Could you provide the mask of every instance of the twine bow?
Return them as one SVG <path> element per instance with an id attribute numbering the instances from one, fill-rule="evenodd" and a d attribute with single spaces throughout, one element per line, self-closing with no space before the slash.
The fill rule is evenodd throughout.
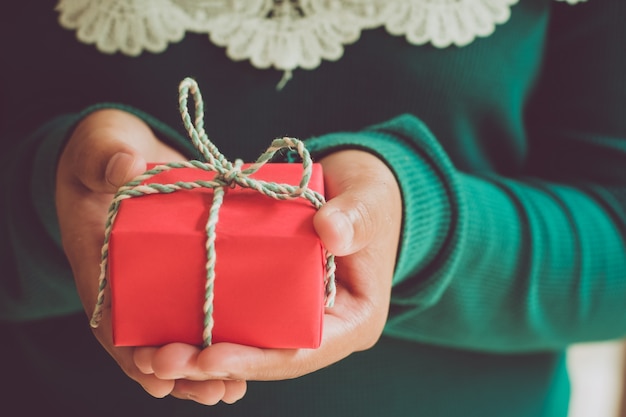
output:
<path id="1" fill-rule="evenodd" d="M 214 190 L 214 195 L 205 229 L 207 234 L 206 247 L 206 270 L 203 341 L 205 347 L 211 344 L 213 321 L 213 307 L 216 253 L 215 245 L 218 216 L 226 187 L 241 187 L 253 189 L 269 197 L 281 200 L 305 198 L 318 210 L 325 202 L 324 196 L 308 188 L 312 167 L 312 160 L 302 141 L 287 137 L 275 139 L 267 150 L 248 168 L 242 169 L 243 162 L 239 159 L 232 163 L 225 158 L 208 138 L 204 130 L 204 112 L 202 96 L 195 80 L 186 77 L 179 85 L 179 108 L 184 125 L 194 146 L 205 157 L 206 163 L 196 160 L 170 163 L 154 167 L 121 187 L 115 195 L 109 208 L 105 229 L 105 238 L 102 248 L 99 281 L 99 290 L 96 304 L 90 323 L 95 329 L 101 320 L 107 283 L 108 248 L 111 231 L 121 203 L 124 199 L 159 193 L 168 193 L 199 188 L 209 188 Z M 257 171 L 278 152 L 285 149 L 296 151 L 302 160 L 302 177 L 298 185 L 269 182 L 250 178 L 250 175 Z M 149 178 L 164 171 L 177 168 L 193 168 L 216 172 L 216 176 L 211 181 L 199 180 L 187 182 L 178 182 L 171 184 L 141 184 Z M 335 295 L 335 267 L 334 256 L 326 250 L 325 306 L 329 307 L 333 306 Z M 195 119 L 193 123 L 188 108 L 188 99 L 190 92 L 195 103 Z"/>

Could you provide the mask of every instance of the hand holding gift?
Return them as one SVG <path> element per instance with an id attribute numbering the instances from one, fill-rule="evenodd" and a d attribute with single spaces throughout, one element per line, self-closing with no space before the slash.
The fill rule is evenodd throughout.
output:
<path id="1" fill-rule="evenodd" d="M 57 211 L 64 249 L 73 271 L 77 289 L 88 316 L 92 314 L 98 292 L 98 277 L 102 243 L 107 212 L 116 191 L 120 187 L 145 171 L 147 166 L 146 161 L 161 161 L 166 162 L 181 161 L 185 159 L 183 155 L 161 142 L 141 119 L 127 112 L 115 109 L 107 109 L 91 112 L 77 125 L 69 138 L 59 159 L 57 169 L 55 194 Z M 97 339 L 125 373 L 143 387 L 147 392 L 156 397 L 178 395 L 174 381 L 162 379 L 142 373 L 135 364 L 133 358 L 144 348 L 124 347 L 114 347 L 112 339 L 110 305 L 105 305 L 100 326 L 92 331 Z M 205 381 L 197 386 L 197 390 L 211 391 L 210 396 L 200 394 L 200 402 L 213 403 L 218 401 L 233 402 L 245 395 L 246 385 L 244 381 Z"/>
<path id="2" fill-rule="evenodd" d="M 320 161 L 323 167 L 328 202 L 314 216 L 315 228 L 326 248 L 338 256 L 338 282 L 335 306 L 325 311 L 323 340 L 319 349 L 265 349 L 230 343 L 216 343 L 204 349 L 192 345 L 175 343 L 156 348 L 130 348 L 114 347 L 111 340 L 110 312 L 105 301 L 99 328 L 95 330 L 96 336 L 127 373 L 155 396 L 172 395 L 182 398 L 191 398 L 201 403 L 211 404 L 221 400 L 231 403 L 245 394 L 245 379 L 261 380 L 290 378 L 309 373 L 333 363 L 355 351 L 368 348 L 378 339 L 384 325 L 389 304 L 391 281 L 395 259 L 401 219 L 401 202 L 398 187 L 392 174 L 384 164 L 371 154 L 354 150 L 347 150 L 332 154 Z M 80 126 L 64 152 L 59 167 L 57 200 L 64 240 L 76 277 L 77 284 L 88 313 L 92 311 L 97 290 L 94 285 L 107 207 L 115 187 L 103 187 L 105 167 L 114 165 L 111 156 L 117 152 L 104 150 L 102 142 L 82 140 Z M 116 174 L 121 179 L 114 185 L 118 186 L 145 170 L 145 160 L 174 161 L 181 157 L 168 149 L 162 156 L 142 156 L 139 165 L 131 156 L 109 170 L 109 177 Z M 90 209 L 90 214 L 77 219 L 74 210 L 77 204 Z M 127 136 L 112 132 L 111 141 L 119 147 Z M 155 148 L 166 148 L 152 137 L 147 143 Z M 80 166 L 96 167 L 88 176 Z M 72 158 L 77 153 L 91 157 L 82 159 Z M 130 149 L 130 156 L 141 155 L 139 151 Z M 88 151 L 100 147 L 98 152 Z"/>

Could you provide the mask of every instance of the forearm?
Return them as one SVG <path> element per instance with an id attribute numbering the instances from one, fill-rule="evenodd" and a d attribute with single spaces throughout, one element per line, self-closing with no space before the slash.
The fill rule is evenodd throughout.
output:
<path id="1" fill-rule="evenodd" d="M 626 290 L 623 278 L 626 265 L 623 211 L 621 220 L 607 209 L 607 201 L 570 186 L 499 178 L 491 180 L 462 175 L 460 181 L 467 205 L 464 245 L 454 250 L 452 256 L 457 259 L 457 268 L 441 296 L 430 308 L 417 313 L 409 306 L 393 306 L 388 331 L 401 337 L 412 336 L 417 340 L 459 347 L 503 352 L 562 348 L 574 342 L 616 338 L 626 335 L 626 326 L 616 318 L 626 314 L 623 301 Z M 607 194 L 608 190 L 595 187 L 599 194 Z"/>
<path id="2" fill-rule="evenodd" d="M 569 184 L 522 177 L 510 178 L 494 175 L 488 178 L 459 172 L 452 166 L 432 135 L 414 118 L 404 117 L 359 133 L 335 135 L 314 139 L 314 148 L 333 149 L 350 146 L 365 148 L 385 159 L 394 172 L 401 186 L 404 202 L 403 238 L 394 281 L 387 333 L 398 337 L 465 348 L 498 351 L 514 351 L 561 348 L 576 341 L 618 337 L 626 333 L 626 327 L 612 318 L 626 313 L 623 299 L 626 288 L 622 281 L 626 257 L 624 200 L 620 199 L 619 186 L 612 189 L 599 185 L 584 187 L 574 178 Z"/>

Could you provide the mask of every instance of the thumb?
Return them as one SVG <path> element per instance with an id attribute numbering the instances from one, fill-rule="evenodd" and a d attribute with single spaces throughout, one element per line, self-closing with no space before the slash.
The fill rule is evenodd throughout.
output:
<path id="1" fill-rule="evenodd" d="M 334 198 L 321 208 L 314 218 L 314 225 L 318 234 L 326 247 L 330 252 L 338 256 L 345 256 L 357 252 L 368 244 L 372 239 L 374 234 L 371 208 L 360 199 L 358 195 L 359 190 L 354 188 L 349 191 Z"/>
<path id="2" fill-rule="evenodd" d="M 90 137 L 80 141 L 75 152 L 75 157 L 70 159 L 69 170 L 79 183 L 83 185 L 90 191 L 100 193 L 115 193 L 118 188 L 146 170 L 146 161 L 133 147 L 118 139 L 120 135 L 116 133 L 115 138 L 106 133 L 99 132 L 97 137 Z"/>
<path id="3" fill-rule="evenodd" d="M 328 250 L 338 256 L 346 256 L 359 251 L 393 227 L 393 215 L 400 205 L 399 189 L 393 174 L 381 160 L 369 153 L 357 150 L 344 150 L 326 157 L 320 161 L 324 170 L 325 186 L 329 200 L 316 214 L 314 218 L 315 229 Z"/>
<path id="4" fill-rule="evenodd" d="M 154 140 L 152 132 L 142 121 L 132 115 L 111 110 L 94 113 L 89 116 L 78 125 L 67 143 L 60 161 L 60 167 L 79 184 L 83 185 L 88 191 L 103 193 L 114 193 L 121 186 L 146 170 L 146 161 L 138 149 L 145 142 Z"/>
<path id="5" fill-rule="evenodd" d="M 123 185 L 142 173 L 146 170 L 146 162 L 143 157 L 132 152 L 128 152 L 124 150 L 120 150 L 111 157 L 108 161 L 102 178 L 103 191 L 107 191 L 112 190 L 113 192 Z"/>

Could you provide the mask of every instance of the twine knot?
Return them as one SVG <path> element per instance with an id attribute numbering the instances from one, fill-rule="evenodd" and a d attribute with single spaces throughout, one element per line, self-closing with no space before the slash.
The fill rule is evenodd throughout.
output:
<path id="1" fill-rule="evenodd" d="M 226 187 L 234 188 L 238 186 L 253 189 L 271 198 L 282 200 L 298 198 L 305 198 L 318 210 L 325 202 L 324 196 L 308 188 L 312 167 L 312 159 L 303 142 L 297 139 L 286 137 L 273 140 L 270 146 L 253 164 L 243 170 L 243 160 L 229 161 L 208 138 L 204 129 L 204 106 L 201 94 L 196 81 L 186 77 L 179 85 L 179 108 L 183 123 L 193 144 L 207 162 L 193 161 L 174 162 L 154 167 L 121 187 L 115 195 L 109 209 L 105 229 L 105 238 L 101 253 L 101 257 L 98 298 L 90 323 L 95 329 L 99 325 L 104 307 L 105 290 L 107 286 L 108 247 L 112 228 L 121 202 L 125 199 L 158 193 L 167 193 L 198 188 L 209 188 L 214 190 L 213 200 L 205 228 L 207 236 L 206 245 L 206 269 L 203 342 L 205 347 L 211 344 L 211 333 L 213 326 L 213 291 L 215 279 L 215 265 L 216 253 L 215 248 L 216 228 L 219 210 L 222 204 Z M 296 151 L 302 160 L 302 176 L 298 185 L 284 184 L 254 179 L 249 176 L 257 171 L 278 152 L 285 149 Z M 201 180 L 185 182 L 180 181 L 173 184 L 143 183 L 147 179 L 164 171 L 177 168 L 193 168 L 216 172 L 216 176 L 210 181 Z M 335 267 L 334 256 L 326 250 L 326 274 L 324 281 L 326 291 L 325 307 L 333 306 L 336 291 L 335 284 Z M 190 117 L 188 106 L 189 93 L 195 102 L 195 121 Z"/>
<path id="2" fill-rule="evenodd" d="M 240 177 L 242 174 L 241 168 L 244 162 L 240 159 L 236 159 L 235 162 L 230 169 L 220 176 L 217 177 L 224 182 L 232 188 L 234 188 L 238 185 L 242 185 L 239 183 L 241 182 Z"/>

